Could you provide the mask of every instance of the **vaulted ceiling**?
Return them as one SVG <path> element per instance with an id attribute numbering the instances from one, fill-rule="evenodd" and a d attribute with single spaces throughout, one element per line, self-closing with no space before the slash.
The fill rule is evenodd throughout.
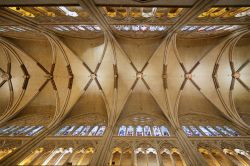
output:
<path id="1" fill-rule="evenodd" d="M 131 1 L 124 3 L 124 1 L 77 1 L 73 0 L 63 1 L 58 4 L 55 0 L 37 1 L 26 1 L 20 2 L 1 2 L 0 17 L 0 66 L 1 70 L 0 107 L 0 122 L 15 121 L 26 119 L 26 123 L 35 123 L 47 125 L 52 125 L 64 120 L 79 119 L 71 122 L 97 123 L 97 121 L 113 125 L 117 123 L 169 123 L 173 124 L 198 123 L 210 123 L 201 119 L 205 117 L 215 120 L 218 124 L 224 121 L 235 124 L 244 129 L 249 129 L 250 77 L 249 50 L 250 46 L 249 29 L 250 2 L 232 0 L 226 3 L 222 0 L 183 1 L 153 1 L 147 2 Z"/>

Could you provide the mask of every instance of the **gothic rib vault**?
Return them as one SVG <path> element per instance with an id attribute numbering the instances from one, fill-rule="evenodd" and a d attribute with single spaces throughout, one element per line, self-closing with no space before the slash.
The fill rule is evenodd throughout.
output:
<path id="1" fill-rule="evenodd" d="M 88 159 L 81 156 L 77 163 L 83 163 L 91 165 L 122 165 L 122 158 L 130 158 L 128 165 L 143 165 L 144 160 L 139 155 L 146 154 L 157 154 L 156 160 L 147 155 L 147 165 L 166 165 L 170 160 L 172 164 L 193 166 L 208 165 L 232 165 L 238 162 L 239 165 L 249 165 L 250 135 L 250 116 L 249 112 L 250 100 L 249 90 L 250 86 L 250 76 L 249 51 L 250 43 L 248 22 L 243 26 L 228 33 L 203 35 L 195 33 L 187 37 L 180 30 L 183 26 L 187 25 L 202 13 L 220 1 L 203 0 L 194 2 L 181 16 L 162 33 L 155 35 L 145 33 L 125 32 L 116 32 L 100 8 L 100 1 L 80 0 L 72 3 L 76 3 L 90 15 L 91 21 L 100 27 L 101 31 L 94 33 L 86 31 L 87 35 L 60 34 L 39 23 L 10 11 L 11 4 L 1 4 L 5 7 L 0 10 L 1 26 L 14 28 L 12 24 L 28 28 L 30 32 L 10 33 L 0 33 L 0 119 L 1 129 L 5 126 L 44 126 L 43 130 L 32 137 L 0 135 L 1 146 L 0 161 L 1 165 L 22 164 L 72 164 L 78 154 L 93 154 Z M 119 136 L 118 131 L 122 125 L 131 126 L 157 126 L 166 125 L 170 132 L 168 137 Z M 182 126 L 229 126 L 235 129 L 240 136 L 227 137 L 226 135 L 215 137 L 208 137 L 203 133 L 204 137 L 192 136 L 187 136 Z M 65 125 L 106 126 L 105 131 L 102 136 L 68 136 L 56 137 L 55 133 Z M 171 154 L 168 161 L 163 155 Z M 46 3 L 57 4 L 51 0 Z M 12 22 L 5 25 L 3 21 Z M 123 157 L 129 154 L 131 157 Z M 54 159 L 57 154 L 59 158 Z M 147 3 L 157 3 L 153 1 Z"/>

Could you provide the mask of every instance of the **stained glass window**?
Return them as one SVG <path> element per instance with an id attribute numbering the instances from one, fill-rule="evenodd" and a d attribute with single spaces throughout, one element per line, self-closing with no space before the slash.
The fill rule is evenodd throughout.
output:
<path id="1" fill-rule="evenodd" d="M 70 128 L 70 126 L 66 126 L 62 128 L 55 134 L 55 136 L 59 136 L 63 134 L 66 130 Z"/>
<path id="2" fill-rule="evenodd" d="M 37 126 L 30 126 L 30 127 L 24 130 L 21 134 L 22 135 L 24 135 L 28 132 L 35 128 Z"/>
<path id="3" fill-rule="evenodd" d="M 227 136 L 233 136 L 233 135 L 223 128 L 219 126 L 216 126 L 216 129 L 222 133 Z"/>
<path id="4" fill-rule="evenodd" d="M 9 135 L 19 128 L 21 126 L 16 126 L 12 128 L 11 129 L 6 131 L 4 134 L 5 135 Z"/>
<path id="5" fill-rule="evenodd" d="M 74 130 L 75 126 L 72 126 L 68 128 L 63 134 L 64 136 L 68 135 Z"/>
<path id="6" fill-rule="evenodd" d="M 186 126 L 182 126 L 183 130 L 186 134 L 188 136 L 193 136 L 193 134 L 191 130 Z"/>
<path id="7" fill-rule="evenodd" d="M 207 128 L 211 133 L 212 131 L 213 135 L 218 136 L 223 136 L 221 134 L 212 127 L 211 126 L 207 126 Z"/>
<path id="8" fill-rule="evenodd" d="M 3 135 L 9 130 L 10 130 L 16 126 L 5 126 L 7 127 L 3 127 L 0 132 L 1 135 Z"/>
<path id="9" fill-rule="evenodd" d="M 144 136 L 151 136 L 151 130 L 149 126 L 144 126 Z"/>
<path id="10" fill-rule="evenodd" d="M 195 136 L 203 136 L 197 128 L 193 126 L 190 126 L 190 128 L 193 132 Z"/>
<path id="11" fill-rule="evenodd" d="M 213 136 L 213 134 L 203 126 L 199 126 L 199 127 L 206 136 Z"/>
<path id="12" fill-rule="evenodd" d="M 89 131 L 91 126 L 87 126 L 81 131 L 80 135 L 82 136 L 87 135 L 88 131 Z"/>
<path id="13" fill-rule="evenodd" d="M 100 126 L 96 126 L 93 128 L 92 129 L 89 134 L 89 136 L 94 136 L 96 133 L 99 127 Z"/>
<path id="14" fill-rule="evenodd" d="M 0 130 L 0 134 L 2 134 L 6 131 L 12 128 L 13 127 L 15 126 L 4 126 L 6 127 L 2 127 Z"/>
<path id="15" fill-rule="evenodd" d="M 153 126 L 154 136 L 162 136 L 161 132 L 158 126 Z"/>
<path id="16" fill-rule="evenodd" d="M 227 126 L 223 126 L 226 130 L 230 132 L 235 136 L 240 136 L 240 134 L 238 132 L 231 128 Z"/>
<path id="17" fill-rule="evenodd" d="M 127 131 L 127 136 L 133 136 L 134 134 L 134 130 L 133 126 L 128 126 Z"/>
<path id="18" fill-rule="evenodd" d="M 84 127 L 85 126 L 79 126 L 73 133 L 73 134 L 71 135 L 76 136 L 81 132 Z"/>
<path id="19" fill-rule="evenodd" d="M 163 126 L 160 127 L 163 137 L 164 136 L 169 136 L 170 135 L 168 130 L 167 127 Z"/>
<path id="20" fill-rule="evenodd" d="M 43 126 L 38 126 L 31 131 L 26 134 L 26 136 L 33 136 L 38 133 L 43 129 Z"/>
<path id="21" fill-rule="evenodd" d="M 23 126 L 25 127 L 20 127 L 19 129 L 14 132 L 13 132 L 9 135 L 14 136 L 21 134 L 25 129 L 29 128 L 29 126 L 28 126 Z"/>
<path id="22" fill-rule="evenodd" d="M 100 136 L 104 134 L 106 127 L 105 126 L 101 126 L 96 134 L 96 136 Z"/>
<path id="23" fill-rule="evenodd" d="M 126 134 L 126 126 L 121 126 L 118 133 L 119 136 L 125 136 Z"/>
<path id="24" fill-rule="evenodd" d="M 136 136 L 143 136 L 143 130 L 142 126 L 137 126 L 136 129 Z"/>

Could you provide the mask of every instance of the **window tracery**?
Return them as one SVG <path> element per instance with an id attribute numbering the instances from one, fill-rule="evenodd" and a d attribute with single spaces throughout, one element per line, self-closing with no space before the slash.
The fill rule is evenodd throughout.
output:
<path id="1" fill-rule="evenodd" d="M 128 126 L 122 125 L 121 127 L 120 125 L 118 132 L 118 136 L 133 136 L 134 134 L 134 128 L 136 129 L 135 131 L 135 135 L 138 136 L 170 136 L 170 134 L 168 128 L 165 126 L 151 126 L 147 125 L 143 126 L 139 125 L 134 127 L 132 126 Z"/>
<path id="2" fill-rule="evenodd" d="M 211 25 L 207 26 L 191 26 L 187 25 L 189 26 L 185 26 L 181 28 L 181 31 L 186 32 L 192 32 L 190 31 L 195 32 L 193 31 L 198 32 L 205 32 L 220 31 L 230 31 L 235 30 L 241 27 L 240 25 L 213 25 L 209 26 Z"/>
<path id="3" fill-rule="evenodd" d="M 212 127 L 210 126 L 206 126 L 208 130 L 212 132 L 215 136 L 223 136 L 221 134 Z"/>
<path id="4" fill-rule="evenodd" d="M 127 136 L 133 136 L 134 134 L 134 130 L 133 126 L 128 126 L 127 131 Z"/>
<path id="5" fill-rule="evenodd" d="M 196 127 L 192 126 L 190 126 L 190 129 L 194 132 L 192 133 L 196 136 L 203 136 Z"/>
<path id="6" fill-rule="evenodd" d="M 188 136 L 193 136 L 193 134 L 191 130 L 186 126 L 182 126 L 183 130 L 186 134 Z"/>
<path id="7" fill-rule="evenodd" d="M 94 126 L 92 127 L 88 125 L 86 126 L 82 125 L 78 126 L 79 127 L 72 125 L 74 126 L 65 125 L 67 126 L 65 126 L 60 129 L 59 130 L 55 135 L 56 136 L 102 136 L 104 134 L 106 127 L 107 126 L 102 125 L 98 126 L 100 125 Z"/>
<path id="8" fill-rule="evenodd" d="M 216 127 L 208 126 L 198 126 L 199 129 L 207 136 L 235 136 L 239 136 L 239 133 L 233 129 L 227 126 L 214 126 Z M 188 136 L 203 136 L 203 134 L 194 126 L 182 126 L 183 130 L 186 134 Z"/>
<path id="9" fill-rule="evenodd" d="M 203 126 L 199 126 L 199 127 L 206 136 L 213 136 L 213 135 L 208 129 Z"/>
<path id="10" fill-rule="evenodd" d="M 118 136 L 126 136 L 126 126 L 121 126 L 118 133 Z"/>
<path id="11" fill-rule="evenodd" d="M 19 135 L 24 136 L 33 136 L 39 133 L 43 128 L 43 126 L 17 126 L 13 125 L 11 126 L 6 126 L 1 128 L 0 131 L 0 136 L 21 136 Z"/>
<path id="12" fill-rule="evenodd" d="M 136 129 L 136 136 L 143 136 L 143 130 L 142 126 L 137 126 Z"/>
<path id="13" fill-rule="evenodd" d="M 154 136 L 162 136 L 162 134 L 158 126 L 153 126 Z"/>
<path id="14" fill-rule="evenodd" d="M 223 128 L 219 126 L 214 127 L 219 131 L 226 136 L 233 136 L 233 135 Z"/>
<path id="15" fill-rule="evenodd" d="M 144 136 L 151 136 L 151 130 L 149 126 L 144 126 Z"/>

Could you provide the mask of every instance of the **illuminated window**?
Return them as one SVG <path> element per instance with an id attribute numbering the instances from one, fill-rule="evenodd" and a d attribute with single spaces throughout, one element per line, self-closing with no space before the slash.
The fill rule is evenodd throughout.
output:
<path id="1" fill-rule="evenodd" d="M 24 135 L 34 129 L 36 126 L 29 126 L 29 127 L 25 129 L 21 134 L 20 132 L 20 135 Z"/>
<path id="2" fill-rule="evenodd" d="M 186 126 L 182 126 L 183 130 L 186 134 L 188 136 L 193 136 L 193 134 L 191 130 Z"/>
<path id="3" fill-rule="evenodd" d="M 154 137 L 155 136 L 162 136 L 161 132 L 158 126 L 153 126 Z"/>
<path id="4" fill-rule="evenodd" d="M 144 136 L 151 136 L 152 134 L 151 135 L 151 130 L 149 126 L 144 126 Z"/>
<path id="5" fill-rule="evenodd" d="M 55 135 L 58 136 L 62 135 L 66 130 L 70 128 L 70 126 L 66 126 L 64 127 L 58 131 Z"/>
<path id="6" fill-rule="evenodd" d="M 76 126 L 70 126 L 62 135 L 66 136 L 67 135 L 71 133 L 75 127 Z"/>
<path id="7" fill-rule="evenodd" d="M 95 126 L 90 132 L 88 135 L 90 136 L 94 136 L 96 133 L 99 127 L 100 126 Z"/>
<path id="8" fill-rule="evenodd" d="M 15 136 L 20 134 L 25 130 L 28 128 L 29 128 L 29 126 L 25 126 L 20 128 L 14 132 L 9 135 L 11 136 Z"/>
<path id="9" fill-rule="evenodd" d="M 162 126 L 160 128 L 163 136 L 170 136 L 169 132 L 167 128 L 168 127 Z"/>
<path id="10" fill-rule="evenodd" d="M 127 131 L 127 136 L 133 136 L 134 134 L 134 130 L 133 126 L 128 126 Z"/>
<path id="11" fill-rule="evenodd" d="M 219 126 L 216 126 L 215 128 L 222 133 L 227 136 L 234 136 L 226 130 Z"/>
<path id="12" fill-rule="evenodd" d="M 105 126 L 101 126 L 96 134 L 96 136 L 102 136 L 104 134 L 106 127 Z"/>
<path id="13" fill-rule="evenodd" d="M 126 134 L 126 126 L 121 126 L 118 133 L 119 136 L 125 136 Z"/>
<path id="14" fill-rule="evenodd" d="M 203 126 L 199 126 L 199 127 L 206 136 L 212 136 L 214 135 Z"/>
<path id="15" fill-rule="evenodd" d="M 203 136 L 197 128 L 193 126 L 190 126 L 190 128 L 193 132 L 195 136 Z"/>
<path id="16" fill-rule="evenodd" d="M 9 135 L 15 131 L 19 128 L 20 128 L 20 126 L 16 126 L 8 130 L 3 134 L 5 135 Z"/>
<path id="17" fill-rule="evenodd" d="M 31 131 L 26 134 L 26 136 L 33 136 L 39 133 L 44 127 L 42 126 L 38 126 Z"/>
<path id="18" fill-rule="evenodd" d="M 85 126 L 79 126 L 73 133 L 72 135 L 75 136 L 79 135 L 79 134 L 82 130 L 84 127 Z"/>
<path id="19" fill-rule="evenodd" d="M 1 127 L 0 134 L 3 135 L 9 130 L 10 130 L 16 126 L 7 126 L 2 128 Z"/>
<path id="20" fill-rule="evenodd" d="M 207 128 L 211 133 L 212 131 L 213 135 L 218 136 L 223 136 L 221 134 L 212 127 L 211 126 L 207 126 Z"/>
<path id="21" fill-rule="evenodd" d="M 88 131 L 89 131 L 91 126 L 87 126 L 81 131 L 80 135 L 83 136 L 87 135 Z"/>
<path id="22" fill-rule="evenodd" d="M 235 136 L 240 136 L 240 134 L 238 132 L 231 128 L 227 126 L 223 126 L 226 130 L 230 132 Z"/>
<path id="23" fill-rule="evenodd" d="M 142 126 L 137 126 L 136 129 L 136 136 L 143 136 L 143 130 Z"/>

